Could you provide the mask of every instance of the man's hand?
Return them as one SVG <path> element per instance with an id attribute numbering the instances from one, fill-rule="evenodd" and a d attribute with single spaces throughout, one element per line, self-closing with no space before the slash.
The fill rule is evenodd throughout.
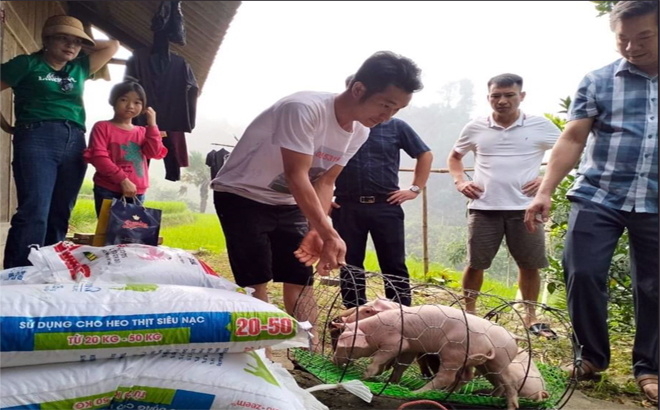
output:
<path id="1" fill-rule="evenodd" d="M 551 206 L 551 196 L 543 194 L 538 194 L 526 210 L 524 221 L 527 229 L 530 233 L 534 233 L 541 222 L 546 223 L 549 217 L 549 213 Z"/>
<path id="2" fill-rule="evenodd" d="M 543 179 L 543 177 L 537 177 L 537 178 L 523 185 L 522 190 L 523 194 L 529 197 L 534 197 L 538 191 L 539 188 Z"/>
<path id="3" fill-rule="evenodd" d="M 323 241 L 318 233 L 314 230 L 310 230 L 308 234 L 303 239 L 300 246 L 294 253 L 298 260 L 306 266 L 310 266 L 318 260 L 317 270 L 321 276 L 327 276 L 334 269 L 345 264 L 346 245 L 342 239 L 337 235 Z"/>
<path id="4" fill-rule="evenodd" d="M 305 266 L 311 266 L 319 260 L 323 246 L 323 242 L 320 236 L 316 230 L 310 230 L 303 239 L 298 249 L 294 251 L 294 255 L 300 262 L 305 264 Z"/>
<path id="5" fill-rule="evenodd" d="M 400 205 L 406 201 L 411 200 L 416 198 L 420 194 L 415 193 L 408 189 L 409 190 L 403 190 L 395 191 L 390 193 L 387 202 L 393 205 Z"/>
<path id="6" fill-rule="evenodd" d="M 135 197 L 137 194 L 137 189 L 135 184 L 131 182 L 128 178 L 126 178 L 120 183 L 121 187 L 123 196 L 128 197 Z"/>
<path id="7" fill-rule="evenodd" d="M 331 201 L 331 208 L 334 209 L 338 209 L 342 207 L 337 203 L 333 201 L 332 203 Z"/>
<path id="8" fill-rule="evenodd" d="M 465 196 L 471 199 L 478 199 L 481 195 L 483 193 L 483 189 L 476 184 L 472 181 L 463 181 L 456 184 L 457 190 Z"/>
<path id="9" fill-rule="evenodd" d="M 317 270 L 321 276 L 328 276 L 332 270 L 345 265 L 346 245 L 344 241 L 338 236 L 324 240 L 320 258 L 317 266 Z"/>

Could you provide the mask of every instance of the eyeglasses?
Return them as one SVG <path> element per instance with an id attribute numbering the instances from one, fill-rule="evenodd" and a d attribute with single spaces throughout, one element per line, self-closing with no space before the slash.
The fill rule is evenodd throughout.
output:
<path id="1" fill-rule="evenodd" d="M 69 74 L 61 70 L 59 71 L 55 71 L 54 74 L 56 77 L 60 79 L 59 84 L 61 91 L 66 93 L 71 91 L 74 87 L 74 85 L 73 81 L 69 75 Z"/>
<path id="2" fill-rule="evenodd" d="M 83 42 L 81 38 L 70 36 L 59 34 L 60 35 L 55 35 L 51 36 L 53 40 L 54 40 L 61 43 L 72 44 L 76 46 L 82 46 Z"/>

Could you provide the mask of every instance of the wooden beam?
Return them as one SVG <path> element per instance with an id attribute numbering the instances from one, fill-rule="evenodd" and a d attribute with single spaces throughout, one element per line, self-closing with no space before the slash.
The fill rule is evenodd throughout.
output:
<path id="1" fill-rule="evenodd" d="M 15 39 L 17 43 L 23 50 L 27 54 L 28 54 L 38 51 L 41 47 L 33 37 L 31 32 L 27 29 L 22 20 L 16 12 L 10 2 L 3 2 L 3 6 L 6 6 L 5 15 L 6 22 L 4 26 Z"/>
<path id="2" fill-rule="evenodd" d="M 146 44 L 125 32 L 110 22 L 109 16 L 103 16 L 98 14 L 89 7 L 84 4 L 87 2 L 75 1 L 69 1 L 68 6 L 69 14 L 85 23 L 91 24 L 97 27 L 111 37 L 117 40 L 124 45 L 133 50 L 146 47 Z"/>

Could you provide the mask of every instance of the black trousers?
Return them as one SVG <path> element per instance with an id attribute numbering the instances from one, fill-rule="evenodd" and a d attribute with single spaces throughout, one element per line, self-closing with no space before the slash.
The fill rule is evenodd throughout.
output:
<path id="1" fill-rule="evenodd" d="M 333 225 L 347 245 L 346 263 L 361 269 L 341 268 L 341 292 L 344 304 L 348 308 L 362 305 L 367 302 L 364 270 L 364 263 L 368 234 L 371 233 L 381 271 L 388 280 L 385 284 L 385 296 L 389 299 L 407 306 L 411 303 L 409 275 L 405 260 L 404 212 L 400 206 L 383 202 L 368 204 L 353 202 L 337 202 L 342 207 L 332 210 Z"/>

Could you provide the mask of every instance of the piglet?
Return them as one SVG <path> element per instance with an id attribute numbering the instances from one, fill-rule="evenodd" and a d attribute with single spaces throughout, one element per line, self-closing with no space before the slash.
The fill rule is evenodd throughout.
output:
<path id="1" fill-rule="evenodd" d="M 343 365 L 351 358 L 374 357 L 363 377 L 368 378 L 381 374 L 397 356 L 403 355 L 407 358 L 430 353 L 439 355 L 441 366 L 433 379 L 417 392 L 433 389 L 444 389 L 454 384 L 458 387 L 473 378 L 473 367 L 479 366 L 483 373 L 501 379 L 517 353 L 516 337 L 499 325 L 474 315 L 466 314 L 461 310 L 441 305 L 426 305 L 407 307 L 397 307 L 381 311 L 365 319 L 360 318 L 357 322 L 343 324 L 344 330 L 339 337 L 333 358 L 334 364 Z M 518 405 L 517 392 L 510 380 L 499 380 L 499 385 L 503 386 L 509 409 L 516 409 Z"/>
<path id="2" fill-rule="evenodd" d="M 529 356 L 527 349 L 519 349 L 518 353 L 512 362 L 506 369 L 501 377 L 494 377 L 488 374 L 483 375 L 491 382 L 495 388 L 492 394 L 502 396 L 505 390 L 504 386 L 500 384 L 504 379 L 510 383 L 512 383 L 520 396 L 535 401 L 542 401 L 549 398 L 549 394 L 546 390 L 545 382 L 539 370 L 533 360 L 530 363 Z M 529 373 L 527 370 L 529 365 Z"/>
<path id="3" fill-rule="evenodd" d="M 388 310 L 397 309 L 401 310 L 401 305 L 382 297 L 358 307 L 345 310 L 332 320 L 330 324 L 330 333 L 333 350 L 336 349 L 338 339 L 344 328 L 343 324 L 348 323 L 353 323 L 358 320 L 362 320 L 374 316 L 380 312 Z M 416 361 L 423 376 L 427 378 L 432 378 L 437 372 L 440 366 L 438 355 L 419 353 L 406 353 L 397 357 L 388 363 L 385 368 L 393 367 L 393 371 L 389 381 L 398 384 L 404 372 L 412 362 Z"/>

